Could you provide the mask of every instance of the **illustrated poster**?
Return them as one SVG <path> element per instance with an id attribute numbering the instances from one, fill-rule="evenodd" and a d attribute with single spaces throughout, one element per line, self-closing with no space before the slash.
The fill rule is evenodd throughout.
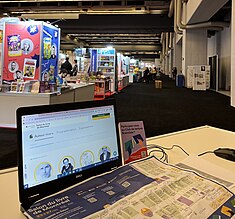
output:
<path id="1" fill-rule="evenodd" d="M 59 51 L 60 33 L 60 29 L 46 23 L 43 23 L 43 38 L 42 42 L 41 67 L 41 81 L 44 81 L 55 82 L 55 78 L 57 77 L 59 69 L 58 65 Z"/>
<path id="2" fill-rule="evenodd" d="M 210 85 L 210 66 L 200 65 L 202 66 L 194 66 L 193 69 L 193 90 L 204 90 L 209 89 Z"/>
<path id="3" fill-rule="evenodd" d="M 91 67 L 92 68 L 91 71 L 96 72 L 97 70 L 97 49 L 92 49 Z"/>
<path id="4" fill-rule="evenodd" d="M 3 60 L 2 83 L 11 83 L 12 81 L 23 80 L 39 80 L 39 66 L 40 44 L 40 38 L 41 26 L 42 22 L 30 21 L 25 22 L 5 23 L 5 27 L 3 43 L 4 43 L 3 50 Z M 26 59 L 35 60 L 32 62 L 36 63 L 35 67 L 33 70 L 33 74 L 29 77 L 24 77 L 24 64 Z"/>

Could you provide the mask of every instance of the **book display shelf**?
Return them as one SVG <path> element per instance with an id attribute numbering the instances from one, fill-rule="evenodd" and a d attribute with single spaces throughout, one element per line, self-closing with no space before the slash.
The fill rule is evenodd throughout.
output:
<path id="1" fill-rule="evenodd" d="M 105 76 L 110 78 L 111 80 L 111 91 L 114 91 L 115 89 L 115 54 L 115 49 L 109 49 L 103 48 L 97 50 L 98 54 L 97 55 L 97 66 L 98 72 L 100 72 Z"/>

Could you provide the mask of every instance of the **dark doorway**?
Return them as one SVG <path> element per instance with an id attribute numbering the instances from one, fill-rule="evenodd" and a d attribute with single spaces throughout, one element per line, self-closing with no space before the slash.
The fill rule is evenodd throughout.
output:
<path id="1" fill-rule="evenodd" d="M 215 56 L 209 57 L 210 73 L 210 88 L 214 90 L 218 90 L 218 73 L 217 75 L 218 69 L 218 57 L 217 55 Z"/>

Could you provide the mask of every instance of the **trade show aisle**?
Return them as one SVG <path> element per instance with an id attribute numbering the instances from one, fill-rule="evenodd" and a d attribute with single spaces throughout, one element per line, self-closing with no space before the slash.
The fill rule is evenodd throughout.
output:
<path id="1" fill-rule="evenodd" d="M 230 97 L 210 90 L 204 91 L 193 91 L 192 89 L 175 87 L 175 81 L 164 75 L 161 76 L 163 89 L 156 89 L 152 80 L 149 84 L 143 83 L 134 83 L 133 85 L 126 88 L 120 93 L 114 96 L 117 101 L 118 115 L 119 121 L 126 121 L 143 120 L 145 126 L 146 136 L 149 137 L 172 132 L 191 128 L 204 125 L 209 125 L 228 130 L 235 131 L 235 108 L 230 106 Z"/>
<path id="2" fill-rule="evenodd" d="M 228 130 L 235 131 L 235 109 L 230 106 L 230 97 L 211 91 L 192 91 L 191 89 L 183 88 L 179 88 L 175 86 L 175 81 L 163 75 L 162 78 L 164 88 L 156 89 L 152 80 L 149 84 L 143 83 L 135 83 L 125 88 L 119 93 L 112 96 L 117 99 L 118 119 L 120 121 L 131 121 L 142 120 L 144 121 L 146 136 L 150 137 L 191 128 L 206 125 L 208 125 Z M 0 129 L 0 140 L 1 144 L 0 157 L 0 169 L 8 167 L 16 166 L 16 134 L 15 130 L 9 129 Z"/>

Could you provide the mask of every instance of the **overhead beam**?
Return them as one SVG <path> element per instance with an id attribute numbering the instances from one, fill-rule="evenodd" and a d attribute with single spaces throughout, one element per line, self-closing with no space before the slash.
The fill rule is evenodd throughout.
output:
<path id="1" fill-rule="evenodd" d="M 223 7 L 229 0 L 195 0 L 191 1 L 188 1 L 186 5 L 187 15 L 186 20 L 186 24 L 190 24 L 204 22 L 208 21 L 211 17 Z M 206 8 L 206 12 L 205 14 L 205 10 Z"/>

